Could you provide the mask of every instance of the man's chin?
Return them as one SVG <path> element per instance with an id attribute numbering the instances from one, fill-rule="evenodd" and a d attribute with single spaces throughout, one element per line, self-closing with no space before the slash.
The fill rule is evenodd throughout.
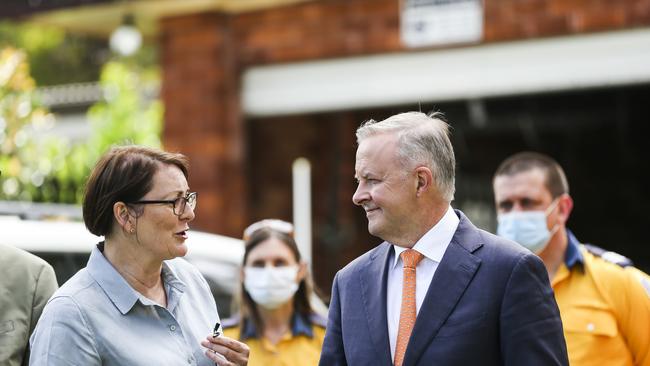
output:
<path id="1" fill-rule="evenodd" d="M 368 223 L 368 232 L 372 235 L 377 237 L 381 237 L 381 226 L 379 223 L 370 221 Z"/>

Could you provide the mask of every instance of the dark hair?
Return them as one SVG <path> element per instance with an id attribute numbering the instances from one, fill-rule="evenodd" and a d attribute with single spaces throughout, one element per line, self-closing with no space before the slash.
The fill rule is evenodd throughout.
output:
<path id="1" fill-rule="evenodd" d="M 294 255 L 296 262 L 300 263 L 301 259 L 299 250 L 293 237 L 286 233 L 267 227 L 262 227 L 251 234 L 249 238 L 245 241 L 245 251 L 242 264 L 244 267 L 251 251 L 262 243 L 271 238 L 277 238 L 287 246 Z M 246 290 L 241 280 L 240 293 L 239 305 L 240 311 L 240 338 L 244 331 L 246 321 L 250 320 L 254 322 L 255 327 L 260 337 L 263 333 L 264 327 L 260 317 L 257 305 Z M 297 290 L 293 298 L 294 312 L 298 313 L 305 321 L 310 321 L 310 317 L 313 312 L 310 301 L 310 297 L 313 290 L 313 286 L 311 278 L 308 273 L 300 282 Z"/>
<path id="2" fill-rule="evenodd" d="M 553 159 L 546 155 L 534 152 L 521 152 L 509 157 L 500 164 L 495 173 L 494 178 L 504 175 L 510 176 L 535 169 L 540 169 L 543 173 L 545 177 L 545 185 L 551 194 L 553 198 L 559 197 L 561 195 L 569 192 L 569 186 L 564 172 L 560 165 Z"/>
<path id="3" fill-rule="evenodd" d="M 83 202 L 83 217 L 85 225 L 90 232 L 99 236 L 106 236 L 110 234 L 113 227 L 114 218 L 113 207 L 116 202 L 123 202 L 127 203 L 139 200 L 152 189 L 153 177 L 163 164 L 174 165 L 178 167 L 187 179 L 189 165 L 186 157 L 181 154 L 165 152 L 157 149 L 138 146 L 120 146 L 112 148 L 101 157 L 95 166 L 86 184 Z"/>

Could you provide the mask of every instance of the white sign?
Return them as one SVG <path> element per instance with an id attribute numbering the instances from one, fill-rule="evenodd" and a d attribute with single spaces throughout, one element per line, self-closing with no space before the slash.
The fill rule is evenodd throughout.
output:
<path id="1" fill-rule="evenodd" d="M 483 36 L 483 9 L 482 0 L 402 0 L 401 19 L 401 37 L 404 44 L 409 47 L 417 47 L 457 43 L 476 42 L 481 40 Z"/>

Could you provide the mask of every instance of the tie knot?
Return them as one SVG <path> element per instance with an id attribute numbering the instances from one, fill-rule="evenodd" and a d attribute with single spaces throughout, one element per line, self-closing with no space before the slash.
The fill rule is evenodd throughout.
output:
<path id="1" fill-rule="evenodd" d="M 407 249 L 401 253 L 401 257 L 403 262 L 403 267 L 408 268 L 415 268 L 421 259 L 423 259 L 423 255 L 419 252 L 415 250 L 411 249 Z"/>

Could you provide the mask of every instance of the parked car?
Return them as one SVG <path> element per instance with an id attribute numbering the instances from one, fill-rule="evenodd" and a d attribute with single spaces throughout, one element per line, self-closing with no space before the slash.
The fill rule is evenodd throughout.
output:
<path id="1" fill-rule="evenodd" d="M 103 239 L 88 232 L 83 223 L 79 221 L 55 221 L 23 219 L 19 216 L 0 216 L 0 242 L 26 250 L 44 259 L 54 267 L 59 284 L 63 284 L 67 280 L 86 264 L 93 246 Z M 222 318 L 230 316 L 232 298 L 237 288 L 238 283 L 239 269 L 244 253 L 243 240 L 197 231 L 190 231 L 187 241 L 188 253 L 184 258 L 197 267 L 206 279 L 210 286 Z"/>

